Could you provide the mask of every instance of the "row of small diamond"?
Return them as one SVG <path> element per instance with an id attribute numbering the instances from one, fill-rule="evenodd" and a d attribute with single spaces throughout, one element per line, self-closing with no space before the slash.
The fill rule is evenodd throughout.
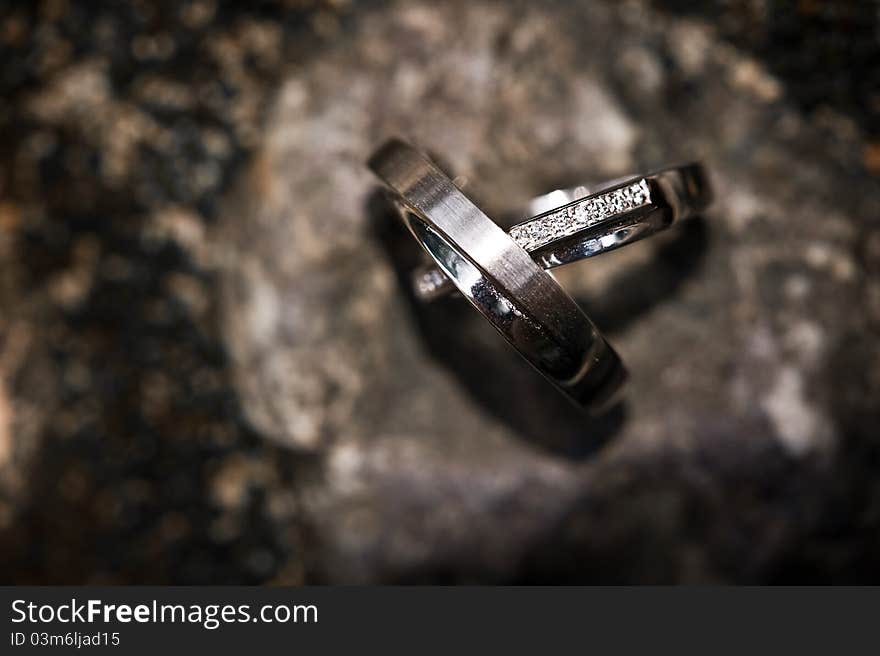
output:
<path id="1" fill-rule="evenodd" d="M 617 215 L 637 208 L 650 203 L 650 191 L 646 181 L 642 179 L 625 187 L 619 188 L 573 204 L 513 227 L 509 233 L 512 239 L 525 250 L 532 251 L 554 241 L 574 234 Z"/>

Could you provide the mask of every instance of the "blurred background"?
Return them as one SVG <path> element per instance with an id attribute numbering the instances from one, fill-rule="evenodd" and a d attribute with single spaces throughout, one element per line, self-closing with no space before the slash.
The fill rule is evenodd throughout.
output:
<path id="1" fill-rule="evenodd" d="M 880 6 L 869 1 L 554 1 L 285 2 L 5 0 L 0 13 L 0 574 L 3 583 L 679 583 L 878 583 L 880 575 Z M 615 345 L 632 372 L 625 401 L 603 417 L 588 418 L 575 410 L 522 362 L 460 298 L 419 308 L 404 283 L 419 254 L 386 208 L 363 164 L 373 147 L 394 133 L 411 137 L 438 155 L 491 216 L 507 216 L 531 196 L 565 184 L 626 175 L 696 158 L 708 165 L 717 199 L 704 216 L 604 257 L 558 270 L 558 277 Z"/>

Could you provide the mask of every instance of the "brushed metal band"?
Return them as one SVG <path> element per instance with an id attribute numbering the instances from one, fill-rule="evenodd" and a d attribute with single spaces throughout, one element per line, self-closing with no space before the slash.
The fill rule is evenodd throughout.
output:
<path id="1" fill-rule="evenodd" d="M 608 404 L 625 379 L 625 371 L 619 357 L 569 295 L 504 231 L 485 214 L 426 156 L 402 140 L 392 139 L 379 148 L 369 160 L 369 166 L 386 185 L 408 229 L 454 285 L 515 349 L 575 403 L 592 410 L 600 409 Z"/>

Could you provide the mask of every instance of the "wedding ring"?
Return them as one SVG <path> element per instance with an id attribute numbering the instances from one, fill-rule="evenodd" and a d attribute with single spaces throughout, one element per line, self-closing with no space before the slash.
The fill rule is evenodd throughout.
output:
<path id="1" fill-rule="evenodd" d="M 600 410 L 611 403 L 625 378 L 625 371 L 619 357 L 573 300 L 556 282 L 515 240 L 484 213 L 428 158 L 412 146 L 398 139 L 392 139 L 379 148 L 369 160 L 369 166 L 384 183 L 406 226 L 447 278 L 519 353 L 574 402 L 591 410 Z"/>
<path id="2" fill-rule="evenodd" d="M 700 164 L 687 164 L 628 179 L 622 178 L 592 187 L 580 186 L 551 192 L 532 200 L 523 216 L 530 217 L 509 228 L 508 235 L 542 267 L 548 269 L 605 253 L 663 230 L 680 220 L 691 216 L 708 206 L 711 196 L 706 176 Z M 456 288 L 437 265 L 426 265 L 413 272 L 413 286 L 416 296 L 423 301 L 435 300 Z"/>

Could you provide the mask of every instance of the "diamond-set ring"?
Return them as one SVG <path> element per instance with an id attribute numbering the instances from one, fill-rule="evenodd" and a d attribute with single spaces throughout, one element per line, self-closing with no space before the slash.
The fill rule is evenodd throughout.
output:
<path id="1" fill-rule="evenodd" d="M 508 230 L 508 235 L 546 269 L 598 255 L 643 238 L 670 226 L 676 221 L 688 217 L 706 207 L 711 197 L 702 166 L 695 163 L 659 171 L 637 178 L 620 179 L 591 186 L 584 185 L 556 190 L 533 199 L 521 214 L 527 217 Z M 429 301 L 440 297 L 453 290 L 454 286 L 435 264 L 419 267 L 412 275 L 414 292 L 420 300 Z M 660 203 L 654 203 L 654 197 L 659 197 Z"/>

